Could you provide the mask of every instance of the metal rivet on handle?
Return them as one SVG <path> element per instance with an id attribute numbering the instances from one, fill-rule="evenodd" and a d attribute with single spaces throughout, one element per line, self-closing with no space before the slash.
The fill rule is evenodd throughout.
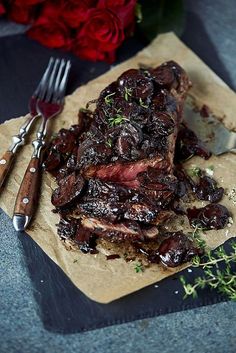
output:
<path id="1" fill-rule="evenodd" d="M 31 167 L 30 170 L 31 173 L 35 173 L 36 171 L 37 170 L 33 167 Z"/>
<path id="2" fill-rule="evenodd" d="M 24 204 L 28 204 L 29 203 L 29 199 L 26 197 L 24 198 L 22 199 L 24 200 L 22 200 Z"/>
<path id="3" fill-rule="evenodd" d="M 6 160 L 5 159 L 1 159 L 0 162 L 1 166 L 2 165 L 6 164 Z"/>

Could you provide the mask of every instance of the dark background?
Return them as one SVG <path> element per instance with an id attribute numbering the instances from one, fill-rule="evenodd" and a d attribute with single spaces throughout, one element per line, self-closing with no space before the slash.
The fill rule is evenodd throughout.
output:
<path id="1" fill-rule="evenodd" d="M 63 289 L 57 286 L 58 294 L 54 292 L 55 297 L 50 296 L 50 291 L 48 287 L 52 289 L 55 278 L 60 275 L 53 264 L 47 264 L 50 271 L 45 272 L 44 263 L 44 256 L 34 244 L 28 244 L 25 237 L 19 238 L 13 230 L 10 220 L 2 213 L 1 218 L 2 242 L 2 255 L 5 276 L 2 280 L 2 294 L 1 299 L 2 317 L 0 329 L 2 347 L 6 347 L 12 351 L 19 351 L 17 344 L 21 343 L 22 350 L 34 352 L 37 347 L 42 351 L 55 351 L 55 346 L 66 352 L 78 348 L 94 351 L 98 345 L 103 351 L 119 351 L 121 342 L 124 346 L 124 351 L 129 351 L 130 346 L 138 352 L 148 346 L 150 351 L 156 351 L 157 347 L 163 351 L 171 351 L 175 348 L 184 346 L 186 351 L 208 351 L 214 347 L 215 352 L 230 352 L 235 346 L 235 341 L 233 333 L 230 328 L 230 323 L 235 320 L 234 303 L 226 303 L 208 307 L 137 322 L 120 326 L 116 326 L 85 334 L 69 336 L 52 335 L 43 329 L 38 316 L 42 314 L 42 307 L 48 320 L 50 316 L 45 308 L 49 301 L 51 309 L 58 308 L 58 326 L 62 325 L 60 316 L 61 310 L 57 305 L 59 297 L 66 295 Z M 234 1 L 228 1 L 226 6 L 223 1 L 187 1 L 186 6 L 186 25 L 182 38 L 211 68 L 234 89 L 236 81 L 235 70 L 235 49 L 234 40 L 236 32 L 235 25 L 235 10 Z M 26 112 L 27 100 L 47 61 L 47 49 L 43 49 L 36 43 L 30 43 L 33 47 L 28 53 L 25 49 L 26 38 L 19 36 L 0 41 L 1 64 L 0 69 L 0 100 L 1 104 L 0 115 L 2 119 L 17 116 Z M 79 72 L 78 79 L 70 82 L 71 91 L 77 86 L 104 72 L 110 67 L 100 62 L 96 65 L 74 59 L 73 64 L 75 72 Z M 138 38 L 133 38 L 122 47 L 118 56 L 118 61 L 122 61 L 140 49 L 143 45 Z M 154 294 L 144 294 L 149 301 L 140 300 L 141 292 L 137 295 L 136 313 L 142 312 L 143 316 L 152 315 L 147 304 L 152 301 L 155 307 L 157 299 Z M 71 312 L 77 312 L 79 317 L 81 308 L 86 309 L 86 300 L 81 302 L 73 299 Z M 24 269 L 27 261 L 31 276 L 34 280 L 33 288 Z M 23 62 L 27 63 L 27 73 L 19 71 Z M 176 310 L 186 309 L 190 307 L 185 301 L 184 306 L 176 306 Z M 3 84 L 9 79 L 9 70 L 15 83 Z M 217 301 L 217 297 L 213 296 L 210 301 L 206 299 L 202 304 Z M 172 311 L 172 308 L 167 306 L 164 311 L 160 310 L 159 314 Z M 133 302 L 131 298 L 124 298 L 130 306 Z M 176 296 L 174 303 L 178 303 L 180 297 Z M 92 313 L 87 309 L 87 314 L 90 318 Z M 25 81 L 23 90 L 20 82 Z M 26 257 L 22 258 L 22 249 Z M 168 294 L 168 287 L 163 294 Z M 48 322 L 49 328 L 53 322 Z M 34 283 L 37 278 L 39 283 Z M 67 289 L 71 284 L 67 283 Z M 183 336 L 183 332 L 188 335 Z"/>

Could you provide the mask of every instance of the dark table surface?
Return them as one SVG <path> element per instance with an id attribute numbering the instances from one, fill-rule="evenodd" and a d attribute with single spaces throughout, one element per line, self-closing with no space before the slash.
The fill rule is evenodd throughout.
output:
<path id="1" fill-rule="evenodd" d="M 54 334 L 45 330 L 39 316 L 39 309 L 34 298 L 33 288 L 26 267 L 20 242 L 16 236 L 10 219 L 1 210 L 0 217 L 1 246 L 0 251 L 1 256 L 0 301 L 0 352 L 84 352 L 142 352 L 203 352 L 228 353 L 236 351 L 236 342 L 234 326 L 236 315 L 236 304 L 232 302 L 227 302 L 149 319 L 140 320 L 130 323 L 78 334 L 66 335 Z M 188 45 L 232 88 L 236 89 L 236 48 L 235 44 L 236 30 L 236 11 L 235 0 L 217 0 L 213 1 L 207 0 L 186 0 L 185 4 L 187 13 L 187 20 L 182 39 Z M 22 27 L 9 24 L 2 21 L 0 25 L 0 35 L 4 36 L 14 34 L 22 31 Z M 14 106 L 9 115 L 9 117 L 14 117 Z"/>

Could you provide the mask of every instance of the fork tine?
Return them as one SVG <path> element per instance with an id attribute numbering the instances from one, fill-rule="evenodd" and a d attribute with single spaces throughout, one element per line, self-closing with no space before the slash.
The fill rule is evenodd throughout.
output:
<path id="1" fill-rule="evenodd" d="M 55 83 L 52 97 L 52 101 L 55 103 L 56 103 L 55 97 L 54 97 L 55 95 L 55 91 L 56 93 L 59 89 L 60 83 L 62 79 L 62 77 L 64 73 L 64 68 L 66 64 L 66 61 L 63 59 L 61 62 L 60 66 L 59 67 Z"/>
<path id="2" fill-rule="evenodd" d="M 66 87 L 68 79 L 69 73 L 71 67 L 71 63 L 69 59 L 66 63 L 65 69 L 63 75 L 63 76 L 61 79 L 60 84 L 57 90 L 54 91 L 53 100 L 55 102 L 57 102 L 62 103 L 62 102 L 64 98 Z"/>
<path id="3" fill-rule="evenodd" d="M 45 96 L 46 94 L 45 101 L 48 102 L 49 102 L 53 93 L 54 89 L 55 81 L 58 69 L 58 67 L 60 64 L 60 59 L 56 59 L 54 65 L 49 79 L 45 86 Z M 43 99 L 43 98 L 44 97 L 40 98 Z"/>
<path id="4" fill-rule="evenodd" d="M 52 57 L 51 56 L 47 67 L 38 85 L 33 94 L 33 97 L 38 98 L 41 91 L 43 86 L 44 86 L 48 79 L 51 73 L 53 65 L 55 59 Z"/>

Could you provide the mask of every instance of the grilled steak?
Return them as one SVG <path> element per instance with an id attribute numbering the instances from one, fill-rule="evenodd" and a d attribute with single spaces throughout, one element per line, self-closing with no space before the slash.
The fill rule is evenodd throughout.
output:
<path id="1" fill-rule="evenodd" d="M 181 67 L 171 60 L 155 69 L 145 70 L 128 70 L 102 91 L 96 102 L 96 107 L 93 113 L 87 110 L 80 111 L 81 127 L 79 133 L 76 162 L 67 174 L 68 168 L 63 164 L 58 177 L 59 187 L 53 192 L 52 202 L 57 209 L 64 214 L 72 214 L 82 218 L 76 234 L 84 232 L 119 242 L 125 239 L 143 239 L 148 236 L 148 232 L 141 229 L 148 225 L 156 226 L 156 234 L 158 233 L 157 226 L 173 215 L 168 207 L 176 194 L 177 180 L 173 173 L 173 163 L 176 137 L 182 118 L 183 103 L 190 84 L 187 75 Z M 71 148 L 71 155 L 74 142 L 66 146 L 63 139 L 60 145 L 56 139 L 54 144 L 57 150 Z M 61 133 L 62 138 L 67 134 L 64 130 Z M 152 237 L 155 232 L 152 227 Z M 68 133 L 74 135 L 73 131 Z"/>
<path id="2" fill-rule="evenodd" d="M 218 188 L 220 195 L 210 197 L 215 189 L 215 183 L 204 176 L 196 186 L 193 180 L 185 174 L 181 168 L 174 165 L 178 159 L 175 151 L 177 136 L 179 132 L 177 148 L 181 157 L 190 153 L 199 153 L 198 140 L 189 129 L 186 133 L 182 120 L 183 105 L 188 90 L 191 84 L 184 70 L 175 62 L 169 61 L 154 69 L 132 69 L 125 72 L 115 81 L 103 90 L 96 101 L 96 106 L 93 112 L 88 109 L 80 110 L 78 127 L 74 126 L 68 130 L 62 129 L 52 142 L 44 165 L 57 177 L 58 187 L 53 193 L 52 202 L 62 217 L 58 227 L 58 233 L 61 238 L 73 241 L 85 252 L 95 252 L 96 241 L 102 238 L 114 243 L 129 242 L 133 244 L 155 241 L 163 223 L 179 210 L 175 205 L 176 201 L 191 191 L 201 199 L 213 201 L 222 197 L 222 189 Z M 160 253 L 155 249 L 147 253 L 151 262 L 155 262 L 154 258 L 169 266 L 174 266 L 185 261 L 198 252 L 182 232 L 175 232 L 160 248 Z M 172 250 L 184 255 L 170 261 L 165 259 Z M 202 157 L 209 157 L 206 151 Z M 168 245 L 168 255 L 165 249 Z"/>
<path id="3" fill-rule="evenodd" d="M 179 65 L 171 61 L 153 70 L 129 70 L 123 74 L 114 82 L 102 91 L 97 101 L 94 118 L 89 131 L 89 136 L 94 136 L 85 140 L 78 149 L 78 165 L 84 177 L 88 179 L 93 178 L 118 182 L 134 180 L 140 172 L 146 171 L 150 167 L 167 172 L 172 172 L 175 143 L 179 127 L 182 120 L 183 103 L 190 85 L 187 75 Z"/>

